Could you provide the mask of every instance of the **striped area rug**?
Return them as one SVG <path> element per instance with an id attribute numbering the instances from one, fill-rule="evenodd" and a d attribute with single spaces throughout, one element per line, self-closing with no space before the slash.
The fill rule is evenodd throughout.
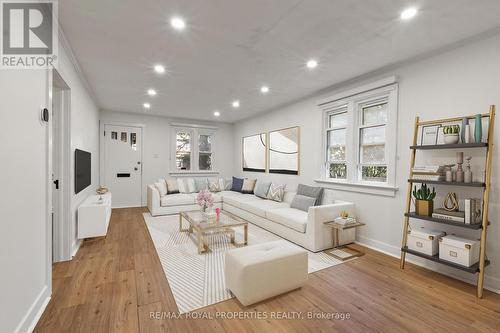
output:
<path id="1" fill-rule="evenodd" d="M 231 293 L 225 288 L 224 269 L 224 258 L 227 251 L 234 247 L 230 242 L 229 236 L 221 234 L 211 236 L 207 239 L 211 252 L 199 255 L 195 243 L 186 232 L 179 232 L 179 215 L 153 217 L 148 213 L 143 213 L 144 219 L 153 241 L 180 313 L 185 313 L 232 298 Z M 308 271 L 311 273 L 343 263 L 343 262 L 321 252 L 317 253 L 309 252 L 308 259 Z M 278 236 L 250 223 L 248 229 L 248 245 L 263 243 L 283 239 Z M 243 240 L 243 228 L 236 228 L 236 243 Z"/>

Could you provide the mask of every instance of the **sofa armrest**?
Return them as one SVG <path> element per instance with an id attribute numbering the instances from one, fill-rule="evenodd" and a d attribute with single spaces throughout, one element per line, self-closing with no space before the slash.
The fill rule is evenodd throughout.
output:
<path id="1" fill-rule="evenodd" d="M 311 242 L 311 247 L 315 249 L 312 251 L 320 251 L 332 247 L 332 236 L 331 229 L 323 224 L 332 221 L 339 216 L 342 211 L 347 211 L 352 217 L 355 212 L 355 206 L 353 203 L 345 202 L 335 202 L 337 203 L 309 207 L 308 214 L 308 218 L 306 232 L 308 234 L 308 238 Z"/>
<path id="2" fill-rule="evenodd" d="M 158 210 L 160 207 L 160 195 L 158 189 L 153 185 L 148 185 L 147 188 L 147 205 L 150 212 L 152 216 L 154 216 L 158 215 Z"/>

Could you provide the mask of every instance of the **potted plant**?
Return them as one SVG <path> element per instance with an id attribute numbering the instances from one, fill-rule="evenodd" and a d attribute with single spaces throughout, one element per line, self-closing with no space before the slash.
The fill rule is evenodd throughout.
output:
<path id="1" fill-rule="evenodd" d="M 433 200 L 436 195 L 435 188 L 432 189 L 432 193 L 427 184 L 423 183 L 419 190 L 415 185 L 413 192 L 413 196 L 415 199 L 415 209 L 417 215 L 428 216 L 432 216 L 433 210 Z"/>
<path id="2" fill-rule="evenodd" d="M 445 144 L 455 144 L 459 142 L 459 138 L 460 126 L 458 125 L 451 125 L 447 126 L 444 126 L 443 128 L 444 140 Z"/>

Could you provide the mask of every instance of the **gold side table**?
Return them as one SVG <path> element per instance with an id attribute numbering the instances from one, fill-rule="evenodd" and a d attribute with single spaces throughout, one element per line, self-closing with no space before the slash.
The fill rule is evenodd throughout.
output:
<path id="1" fill-rule="evenodd" d="M 332 229 L 332 234 L 333 244 L 331 250 L 325 250 L 324 253 L 333 257 L 339 260 L 344 261 L 357 257 L 363 256 L 365 253 L 359 250 L 349 247 L 349 245 L 339 245 L 339 231 L 344 230 L 361 227 L 365 225 L 364 223 L 358 222 L 343 225 L 335 222 L 336 221 L 331 221 L 323 223 Z M 334 252 L 337 250 L 346 250 L 346 249 L 350 251 L 344 251 L 351 255 L 345 257 L 336 255 Z"/>

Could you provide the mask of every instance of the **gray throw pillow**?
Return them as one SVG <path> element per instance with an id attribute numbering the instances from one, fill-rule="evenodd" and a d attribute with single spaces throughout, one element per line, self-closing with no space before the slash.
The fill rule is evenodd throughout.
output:
<path id="1" fill-rule="evenodd" d="M 299 184 L 298 187 L 297 191 L 297 195 L 299 195 L 316 198 L 315 199 L 315 201 L 314 205 L 316 206 L 321 204 L 322 195 L 324 189 L 321 187 L 315 187 L 302 184 Z"/>
<path id="2" fill-rule="evenodd" d="M 271 184 L 271 182 L 264 182 L 259 180 L 256 185 L 254 189 L 254 192 L 255 196 L 265 199 L 267 199 L 267 195 Z"/>
<path id="3" fill-rule="evenodd" d="M 293 208 L 308 212 L 309 207 L 314 206 L 315 204 L 315 198 L 307 196 L 297 194 L 292 201 L 290 207 Z"/>

